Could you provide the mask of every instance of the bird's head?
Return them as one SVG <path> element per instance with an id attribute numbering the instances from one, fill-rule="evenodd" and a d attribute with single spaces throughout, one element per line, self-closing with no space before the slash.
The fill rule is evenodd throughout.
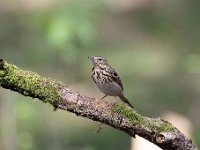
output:
<path id="1" fill-rule="evenodd" d="M 100 56 L 90 56 L 92 57 L 88 57 L 91 61 L 92 59 L 93 64 L 96 65 L 108 65 L 108 63 L 106 59 Z"/>

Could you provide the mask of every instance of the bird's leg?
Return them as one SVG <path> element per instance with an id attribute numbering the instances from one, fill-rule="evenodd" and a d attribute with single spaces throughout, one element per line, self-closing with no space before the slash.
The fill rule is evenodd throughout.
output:
<path id="1" fill-rule="evenodd" d="M 108 96 L 106 95 L 102 97 L 101 100 L 105 98 L 106 97 Z"/>
<path id="2" fill-rule="evenodd" d="M 101 122 L 98 126 L 98 128 L 96 132 L 97 134 L 101 134 L 102 124 Z"/>
<path id="3" fill-rule="evenodd" d="M 60 107 L 58 105 L 53 105 L 53 111 L 55 111 Z"/>

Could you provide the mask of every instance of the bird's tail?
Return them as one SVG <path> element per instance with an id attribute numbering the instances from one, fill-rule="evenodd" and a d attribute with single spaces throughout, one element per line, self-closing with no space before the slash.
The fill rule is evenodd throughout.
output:
<path id="1" fill-rule="evenodd" d="M 128 99 L 124 96 L 120 97 L 120 99 L 126 103 L 132 108 L 133 108 L 132 104 L 130 103 Z"/>

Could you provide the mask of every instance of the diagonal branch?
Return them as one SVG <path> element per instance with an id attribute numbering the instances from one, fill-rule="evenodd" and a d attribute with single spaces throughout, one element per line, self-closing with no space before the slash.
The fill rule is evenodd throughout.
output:
<path id="1" fill-rule="evenodd" d="M 1 87 L 15 91 L 25 96 L 29 96 L 33 98 L 37 98 L 43 102 L 52 104 L 56 108 L 68 111 L 76 114 L 80 116 L 86 117 L 92 120 L 100 122 L 111 126 L 115 128 L 125 132 L 134 138 L 136 134 L 146 139 L 160 147 L 165 150 L 197 150 L 197 148 L 193 145 L 191 140 L 189 139 L 175 127 L 170 123 L 159 118 L 151 118 L 145 117 L 139 114 L 134 110 L 129 107 L 123 103 L 118 104 L 106 101 L 102 101 L 82 95 L 81 94 L 66 87 L 63 83 L 47 78 L 41 76 L 36 73 L 22 70 L 13 65 L 9 64 L 2 59 L 0 59 L 0 85 Z"/>

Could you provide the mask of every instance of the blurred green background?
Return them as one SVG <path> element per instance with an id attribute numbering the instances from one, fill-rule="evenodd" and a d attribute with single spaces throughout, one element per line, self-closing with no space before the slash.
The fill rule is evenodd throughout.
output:
<path id="1" fill-rule="evenodd" d="M 84 0 L 45 0 L 41 1 L 37 0 L 19 0 L 15 1 L 11 0 L 0 0 L 0 57 L 5 59 L 23 69 L 33 71 L 45 76 L 53 78 L 67 84 L 71 88 L 89 96 L 99 98 L 103 96 L 92 82 L 91 75 L 92 64 L 87 58 L 88 56 L 97 55 L 106 57 L 119 74 L 124 84 L 125 93 L 138 112 L 146 116 L 153 117 L 158 117 L 167 111 L 175 112 L 184 115 L 192 122 L 193 128 L 193 138 L 196 144 L 200 146 L 200 99 L 200 16 L 200 1 L 192 0 L 170 0 L 166 1 L 152 0 L 104 0 L 100 1 Z M 96 150 L 104 149 L 107 150 L 130 150 L 130 137 L 124 133 L 104 125 L 101 134 L 96 134 L 99 124 L 90 120 L 82 118 L 70 113 L 58 110 L 54 112 L 51 106 L 2 88 L 0 90 L 0 149 L 5 150 Z M 106 99 L 116 99 L 111 97 Z"/>

